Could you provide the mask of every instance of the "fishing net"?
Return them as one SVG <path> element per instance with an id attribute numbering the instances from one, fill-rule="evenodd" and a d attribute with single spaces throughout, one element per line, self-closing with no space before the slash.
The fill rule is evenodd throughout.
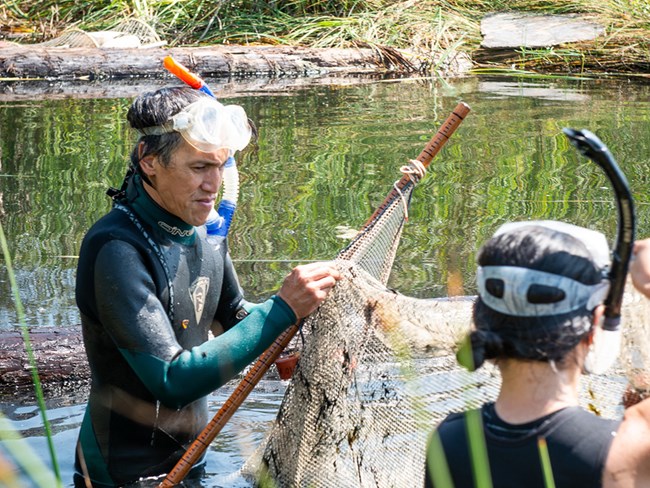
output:
<path id="1" fill-rule="evenodd" d="M 458 341 L 470 329 L 472 300 L 464 298 L 439 300 L 410 298 L 388 289 L 386 285 L 404 223 L 407 208 L 415 183 L 411 182 L 404 187 L 391 193 L 350 245 L 340 253 L 336 262 L 344 276 L 326 302 L 303 323 L 300 341 L 303 345 L 300 360 L 288 386 L 276 419 L 265 440 L 243 469 L 245 474 L 270 477 L 280 487 L 410 487 L 423 486 L 427 437 L 439 421 L 452 412 L 473 408 L 496 398 L 500 382 L 499 371 L 488 363 L 473 374 L 458 366 L 454 355 Z M 630 371 L 642 371 L 649 345 L 628 334 L 626 351 L 620 364 L 606 375 L 583 376 L 580 400 L 583 407 L 607 418 L 620 418 L 624 409 L 621 403 Z M 633 330 L 645 330 L 644 340 L 650 340 L 647 301 L 632 293 L 625 297 L 624 320 L 626 324 L 642 324 Z"/>
<path id="2" fill-rule="evenodd" d="M 267 471 L 279 487 L 411 487 L 423 485 L 427 436 L 448 413 L 476 407 L 496 398 L 500 382 L 499 371 L 488 363 L 473 374 L 458 366 L 454 354 L 458 338 L 469 329 L 471 317 L 471 300 L 462 299 L 434 300 L 415 299 L 394 293 L 350 263 L 340 263 L 346 276 L 333 295 L 304 326 L 311 328 L 300 360 L 285 394 L 276 420 L 260 451 L 249 462 L 248 471 Z M 627 384 L 625 369 L 621 366 L 606 375 L 583 376 L 580 400 L 583 407 L 605 417 L 620 418 L 623 410 L 621 403 Z M 626 306 L 626 321 L 648 317 L 647 302 L 632 296 L 634 307 Z"/>
<path id="3" fill-rule="evenodd" d="M 123 20 L 110 30 L 100 31 L 87 31 L 77 28 L 72 28 L 65 31 L 59 36 L 53 39 L 37 44 L 38 46 L 56 48 L 143 48 L 158 47 L 166 44 L 151 26 L 141 20 L 132 18 Z"/>

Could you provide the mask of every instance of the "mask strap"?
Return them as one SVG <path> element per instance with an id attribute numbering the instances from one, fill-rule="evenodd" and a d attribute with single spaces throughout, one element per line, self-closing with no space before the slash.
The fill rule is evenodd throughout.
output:
<path id="1" fill-rule="evenodd" d="M 489 308 L 506 315 L 521 317 L 562 315 L 577 310 L 583 307 L 590 311 L 604 300 L 609 290 L 609 282 L 604 280 L 594 285 L 587 285 L 567 277 L 555 274 L 527 268 L 512 266 L 484 266 L 477 269 L 477 282 L 480 296 L 482 300 Z M 531 303 L 528 298 L 529 288 L 534 285 L 539 285 L 559 289 L 564 294 L 563 298 L 551 303 Z M 502 296 L 496 296 L 488 291 L 486 284 L 488 280 L 498 280 L 503 283 Z"/>

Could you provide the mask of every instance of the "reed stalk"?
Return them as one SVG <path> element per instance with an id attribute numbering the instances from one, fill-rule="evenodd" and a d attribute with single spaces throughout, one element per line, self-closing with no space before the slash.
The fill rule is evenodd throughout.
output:
<path id="1" fill-rule="evenodd" d="M 12 266 L 11 256 L 2 225 L 0 222 L 0 245 L 3 254 L 19 322 L 27 355 L 38 406 L 42 419 L 55 478 L 55 486 L 61 488 L 62 486 L 60 471 L 53 442 L 52 434 L 49 421 L 48 421 L 43 393 L 37 369 L 37 366 L 31 343 L 29 332 L 26 322 L 24 310 L 20 296 L 19 289 Z M 6 429 L 1 429 L 2 439 L 8 435 Z M 23 466 L 27 468 L 34 465 L 33 461 L 26 464 L 23 461 Z M 25 461 L 25 456 L 20 456 L 15 459 Z M 23 452 L 25 449 L 19 449 L 15 451 Z M 37 468 L 36 473 L 42 473 Z M 30 459 L 35 456 L 30 456 L 26 459 Z M 36 480 L 41 474 L 37 474 Z M 42 486 L 52 486 L 50 484 Z"/>

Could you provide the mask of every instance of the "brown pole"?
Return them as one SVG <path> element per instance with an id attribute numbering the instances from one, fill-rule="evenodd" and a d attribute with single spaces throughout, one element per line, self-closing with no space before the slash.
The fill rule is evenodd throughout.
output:
<path id="1" fill-rule="evenodd" d="M 192 467 L 203 455 L 205 451 L 224 426 L 263 377 L 273 363 L 280 355 L 299 329 L 299 324 L 294 324 L 284 331 L 273 343 L 257 360 L 230 396 L 166 477 L 157 488 L 170 488 L 180 483 L 185 477 Z M 460 102 L 417 158 L 426 168 L 458 127 L 470 110 L 469 106 L 465 102 Z M 383 203 L 373 214 L 364 226 L 368 226 L 387 203 Z M 396 185 L 401 189 L 410 181 L 408 176 L 403 176 Z M 397 195 L 397 190 L 393 189 L 384 202 L 391 201 Z"/>
<path id="2" fill-rule="evenodd" d="M 466 116 L 470 111 L 470 106 L 463 102 L 459 102 L 455 108 L 442 125 L 436 134 L 432 138 L 421 152 L 416 159 L 422 163 L 426 169 L 429 166 L 433 159 L 462 122 Z M 396 184 L 397 189 L 393 188 L 384 201 L 374 212 L 364 226 L 364 228 L 372 223 L 377 215 L 378 215 L 384 210 L 386 205 L 393 201 L 395 197 L 399 196 L 398 188 L 400 191 L 410 180 L 409 176 L 403 176 Z"/>

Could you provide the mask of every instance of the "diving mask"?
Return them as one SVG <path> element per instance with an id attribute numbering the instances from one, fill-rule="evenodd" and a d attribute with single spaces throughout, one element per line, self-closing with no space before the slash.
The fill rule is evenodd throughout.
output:
<path id="1" fill-rule="evenodd" d="M 159 135 L 178 131 L 188 143 L 200 151 L 211 151 L 222 148 L 227 148 L 233 151 L 244 149 L 250 141 L 252 134 L 252 130 L 245 112 L 241 106 L 235 105 L 224 105 L 216 100 L 207 97 L 190 104 L 172 117 L 163 125 L 138 129 L 142 135 Z"/>

